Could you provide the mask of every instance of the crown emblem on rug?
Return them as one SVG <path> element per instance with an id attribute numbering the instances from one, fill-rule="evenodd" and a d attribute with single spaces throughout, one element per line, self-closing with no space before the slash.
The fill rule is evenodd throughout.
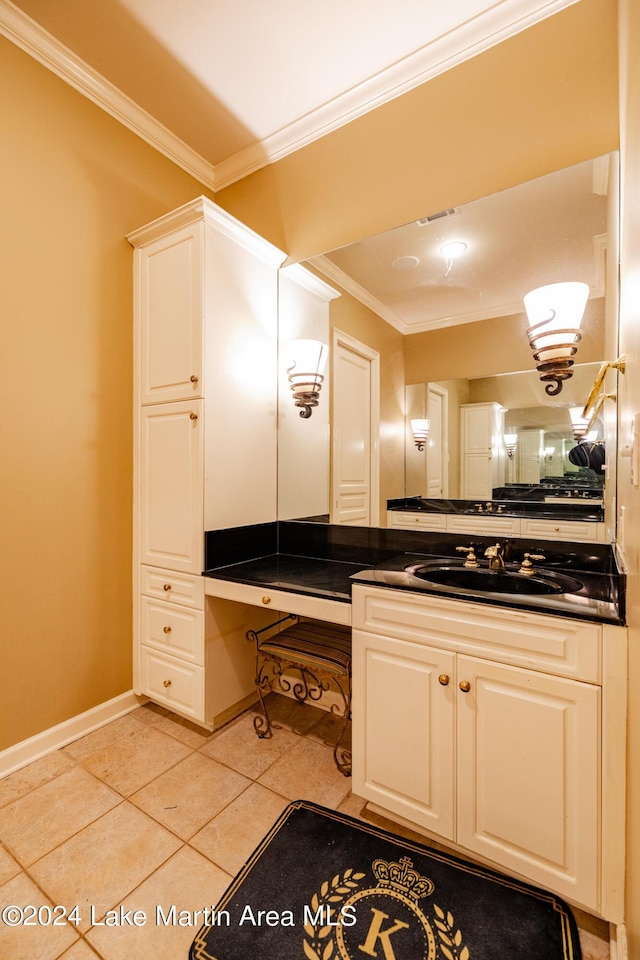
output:
<path id="1" fill-rule="evenodd" d="M 405 855 L 397 862 L 388 862 L 381 859 L 375 860 L 372 864 L 372 869 L 378 881 L 378 887 L 383 889 L 388 888 L 403 894 L 416 901 L 431 894 L 434 889 L 434 883 L 428 878 L 420 875 L 418 871 L 413 868 L 413 862 Z"/>

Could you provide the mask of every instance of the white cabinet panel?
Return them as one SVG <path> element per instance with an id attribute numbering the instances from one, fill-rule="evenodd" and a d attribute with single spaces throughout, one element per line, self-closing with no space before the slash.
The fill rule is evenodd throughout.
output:
<path id="1" fill-rule="evenodd" d="M 196 574 L 201 573 L 203 568 L 203 514 L 202 475 L 203 469 L 202 400 L 149 406 L 142 408 L 140 420 L 140 561 L 144 563 Z"/>
<path id="2" fill-rule="evenodd" d="M 202 397 L 202 268 L 201 264 L 202 226 L 197 223 L 139 249 L 136 253 L 138 264 L 136 294 L 139 304 L 138 348 L 137 352 L 140 402 L 144 404 Z"/>
<path id="3" fill-rule="evenodd" d="M 453 655 L 426 647 L 353 631 L 353 703 L 358 705 L 353 717 L 353 791 L 410 820 L 449 838 L 453 838 L 454 738 Z"/>
<path id="4" fill-rule="evenodd" d="M 606 534 L 606 527 L 604 523 L 587 521 L 546 520 L 531 518 L 521 518 L 521 536 L 526 537 L 536 537 L 544 539 L 584 542 L 605 542 Z"/>
<path id="5" fill-rule="evenodd" d="M 145 694 L 155 701 L 199 722 L 203 722 L 205 710 L 204 689 L 204 669 L 200 666 L 189 664 L 177 658 L 171 658 L 142 644 L 140 658 L 140 667 L 142 686 Z"/>
<path id="6" fill-rule="evenodd" d="M 587 684 L 460 656 L 457 662 L 458 680 L 470 683 L 469 693 L 458 692 L 457 789 L 458 801 L 457 841 L 465 847 L 526 875 L 536 882 L 548 885 L 581 903 L 597 905 L 598 893 L 600 726 L 600 689 Z"/>
<path id="7" fill-rule="evenodd" d="M 141 642 L 171 656 L 178 656 L 204 667 L 204 612 L 185 608 L 159 600 L 158 601 L 142 596 L 141 601 Z"/>

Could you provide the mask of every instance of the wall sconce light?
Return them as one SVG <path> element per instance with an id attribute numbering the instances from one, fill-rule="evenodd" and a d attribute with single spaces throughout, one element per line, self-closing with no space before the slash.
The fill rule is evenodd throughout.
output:
<path id="1" fill-rule="evenodd" d="M 616 369 L 623 375 L 626 370 L 626 359 L 623 354 L 614 361 L 606 361 L 602 363 L 601 367 L 581 414 L 587 424 L 585 433 L 591 430 L 594 425 L 602 406 L 607 398 L 616 401 L 618 395 L 614 392 L 606 393 L 601 390 L 607 373 L 610 369 Z"/>
<path id="2" fill-rule="evenodd" d="M 578 441 L 585 438 L 590 426 L 589 421 L 590 418 L 583 416 L 583 411 L 581 407 L 572 407 L 569 411 L 573 432 L 574 439 Z"/>
<path id="3" fill-rule="evenodd" d="M 514 458 L 517 444 L 517 433 L 506 433 L 503 438 L 507 456 L 511 461 Z"/>
<path id="4" fill-rule="evenodd" d="M 524 296 L 524 304 L 530 324 L 527 334 L 541 381 L 546 382 L 545 391 L 550 397 L 559 394 L 562 389 L 563 381 L 571 377 L 578 342 L 581 338 L 580 327 L 589 292 L 589 284 L 578 282 L 563 282 L 536 288 Z"/>
<path id="5" fill-rule="evenodd" d="M 555 452 L 555 447 L 551 446 L 548 446 L 544 448 L 544 453 L 546 461 L 547 460 L 551 460 Z"/>
<path id="6" fill-rule="evenodd" d="M 287 374 L 293 396 L 295 407 L 301 407 L 299 416 L 306 419 L 311 416 L 313 407 L 318 406 L 319 395 L 324 378 L 323 374 L 328 356 L 328 346 L 319 341 L 311 340 L 296 340 L 289 343 L 287 347 L 287 353 L 290 358 L 287 364 Z"/>
<path id="7" fill-rule="evenodd" d="M 419 451 L 422 451 L 429 435 L 430 423 L 430 419 L 421 418 L 411 420 L 411 428 L 414 441 Z"/>

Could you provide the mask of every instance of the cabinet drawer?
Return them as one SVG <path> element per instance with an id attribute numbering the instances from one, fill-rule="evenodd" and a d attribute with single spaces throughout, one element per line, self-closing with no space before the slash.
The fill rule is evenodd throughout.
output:
<path id="1" fill-rule="evenodd" d="M 520 535 L 520 519 L 516 517 L 509 517 L 484 514 L 471 516 L 447 515 L 447 531 L 451 533 L 482 535 L 505 535 L 516 536 Z"/>
<path id="2" fill-rule="evenodd" d="M 204 722 L 204 667 L 185 663 L 165 655 L 143 645 L 140 652 L 140 671 L 142 694 L 148 696 L 154 701 L 195 720 Z"/>
<path id="3" fill-rule="evenodd" d="M 141 642 L 164 653 L 204 666 L 204 612 L 180 607 L 176 604 L 172 604 L 142 596 L 141 601 Z"/>
<path id="4" fill-rule="evenodd" d="M 204 583 L 202 577 L 196 577 L 159 568 L 142 566 L 141 571 L 141 581 L 140 588 L 142 593 L 150 597 L 198 609 L 204 611 Z"/>
<path id="5" fill-rule="evenodd" d="M 562 540 L 582 542 L 604 542 L 604 523 L 584 521 L 543 520 L 539 519 L 523 518 L 521 522 L 521 536 L 538 537 L 545 539 Z"/>
<path id="6" fill-rule="evenodd" d="M 445 531 L 447 526 L 447 517 L 445 514 L 415 513 L 410 512 L 402 513 L 394 511 L 388 511 L 388 526 L 403 529 L 422 529 L 430 531 Z"/>
<path id="7" fill-rule="evenodd" d="M 472 653 L 501 662 L 534 668 L 547 673 L 598 683 L 601 675 L 601 627 L 597 624 L 429 596 L 355 585 L 353 591 L 353 627 L 373 633 L 409 640 L 457 652 Z"/>
<path id="8" fill-rule="evenodd" d="M 292 593 L 267 586 L 261 587 L 236 582 L 205 577 L 205 595 L 262 607 L 278 613 L 289 613 L 349 626 L 351 622 L 351 603 L 317 597 L 310 595 Z"/>

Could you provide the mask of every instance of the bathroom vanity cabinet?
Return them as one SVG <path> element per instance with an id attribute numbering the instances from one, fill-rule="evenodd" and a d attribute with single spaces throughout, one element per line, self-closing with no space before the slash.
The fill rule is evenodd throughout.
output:
<path id="1" fill-rule="evenodd" d="M 241 618 L 204 597 L 204 530 L 237 524 L 275 521 L 277 469 L 277 271 L 285 255 L 203 196 L 128 236 L 135 249 L 134 382 L 134 691 L 208 726 L 251 692 L 251 655 L 245 642 L 228 643 L 235 630 L 240 635 Z"/>
<path id="2" fill-rule="evenodd" d="M 541 885 L 616 923 L 622 919 L 626 630 L 620 627 L 390 589 L 353 585 L 353 791 L 382 812 Z"/>
<path id="3" fill-rule="evenodd" d="M 605 543 L 608 538 L 607 525 L 603 522 L 587 520 L 549 519 L 530 517 L 519 517 L 489 512 L 466 514 L 387 510 L 387 525 L 397 529 L 455 533 L 465 536 L 474 535 L 506 537 L 522 537 L 539 539 L 578 542 Z"/>

